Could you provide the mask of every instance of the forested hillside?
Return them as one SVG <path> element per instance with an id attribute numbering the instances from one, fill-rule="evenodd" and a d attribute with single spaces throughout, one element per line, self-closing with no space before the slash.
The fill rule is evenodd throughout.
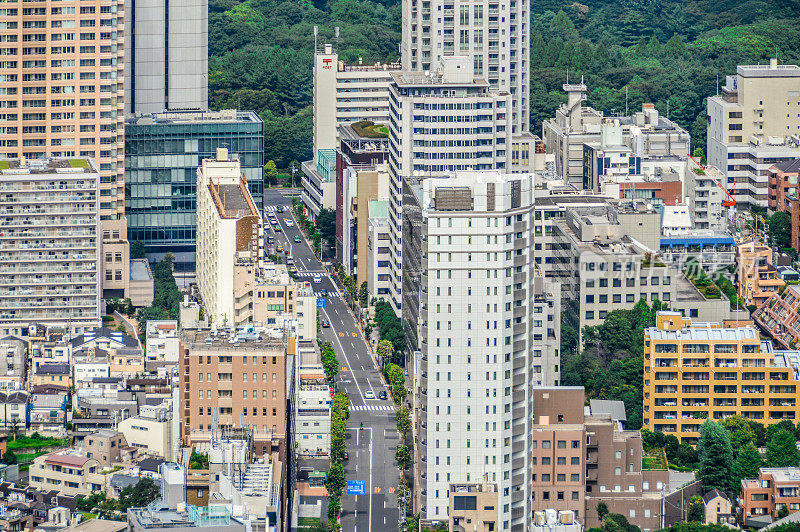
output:
<path id="1" fill-rule="evenodd" d="M 625 86 L 631 111 L 648 101 L 690 130 L 700 146 L 705 144 L 705 97 L 716 93 L 716 80 L 734 72 L 738 63 L 765 62 L 776 53 L 781 62 L 800 61 L 800 1 L 786 0 L 585 0 L 581 3 L 564 0 L 531 0 L 531 107 L 531 130 L 540 134 L 542 122 L 563 99 L 560 87 L 568 75 L 573 80 L 583 75 L 589 89 L 589 104 L 610 113 L 625 112 Z M 320 25 L 320 41 L 333 40 L 334 26 L 340 26 L 341 56 L 349 62 L 361 57 L 367 62 L 397 60 L 401 33 L 400 0 L 298 0 L 209 0 L 209 77 L 211 106 L 215 108 L 230 107 L 258 110 L 265 122 L 265 156 L 282 167 L 311 157 L 311 77 L 314 25 Z"/>

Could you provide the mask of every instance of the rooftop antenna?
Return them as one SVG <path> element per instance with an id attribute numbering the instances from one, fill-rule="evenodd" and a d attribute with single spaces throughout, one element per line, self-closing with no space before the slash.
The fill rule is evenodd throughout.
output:
<path id="1" fill-rule="evenodd" d="M 628 109 L 628 87 L 626 84 L 625 89 L 625 115 L 627 118 L 629 110 Z"/>
<path id="2" fill-rule="evenodd" d="M 336 26 L 335 28 L 336 48 L 337 53 L 338 53 L 339 41 L 340 30 L 339 26 Z"/>
<path id="3" fill-rule="evenodd" d="M 318 49 L 317 46 L 318 31 L 319 31 L 317 24 L 313 26 L 313 31 L 315 42 L 315 53 L 316 53 Z"/>
<path id="4" fill-rule="evenodd" d="M 719 96 L 719 75 L 717 72 L 716 77 L 716 96 Z"/>

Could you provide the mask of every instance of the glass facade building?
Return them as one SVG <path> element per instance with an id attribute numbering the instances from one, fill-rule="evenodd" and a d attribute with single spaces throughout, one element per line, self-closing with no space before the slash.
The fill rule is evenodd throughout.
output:
<path id="1" fill-rule="evenodd" d="M 125 192 L 129 242 L 142 241 L 149 259 L 160 260 L 167 251 L 176 256 L 176 269 L 183 271 L 194 271 L 195 263 L 196 213 L 196 172 L 203 158 L 215 158 L 217 148 L 226 147 L 230 154 L 239 158 L 250 189 L 259 209 L 263 207 L 264 182 L 263 123 L 255 112 L 238 112 L 234 109 L 212 112 L 168 112 L 128 117 L 125 127 Z"/>

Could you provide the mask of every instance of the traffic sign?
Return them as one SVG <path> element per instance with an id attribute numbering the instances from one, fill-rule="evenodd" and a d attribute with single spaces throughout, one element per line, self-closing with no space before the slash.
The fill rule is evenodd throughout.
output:
<path id="1" fill-rule="evenodd" d="M 348 480 L 346 484 L 346 490 L 347 494 L 352 495 L 365 495 L 366 491 L 365 480 Z"/>
<path id="2" fill-rule="evenodd" d="M 317 308 L 325 308 L 325 298 L 317 298 Z"/>

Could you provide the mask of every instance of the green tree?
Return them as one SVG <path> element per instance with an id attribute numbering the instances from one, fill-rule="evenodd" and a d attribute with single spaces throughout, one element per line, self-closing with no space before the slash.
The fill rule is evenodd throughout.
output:
<path id="1" fill-rule="evenodd" d="M 766 465 L 769 467 L 796 467 L 800 459 L 797 448 L 794 434 L 786 430 L 778 430 L 767 443 L 766 452 Z"/>
<path id="2" fill-rule="evenodd" d="M 369 298 L 369 294 L 368 285 L 367 281 L 363 281 L 359 288 L 359 299 L 361 307 L 366 308 L 368 304 Z"/>
<path id="3" fill-rule="evenodd" d="M 783 504 L 779 510 L 777 515 L 778 519 L 782 519 L 790 515 L 790 511 L 787 505 Z"/>
<path id="4" fill-rule="evenodd" d="M 346 483 L 346 476 L 344 470 L 343 463 L 337 462 L 331 465 L 326 478 L 326 486 L 329 492 L 335 493 L 341 495 Z"/>
<path id="5" fill-rule="evenodd" d="M 7 450 L 5 454 L 2 457 L 2 462 L 9 465 L 13 465 L 18 463 L 18 459 L 15 453 L 11 450 Z"/>
<path id="6" fill-rule="evenodd" d="M 750 442 L 740 450 L 732 468 L 732 487 L 735 491 L 739 487 L 742 479 L 753 478 L 757 477 L 759 469 L 763 466 L 763 461 L 758 450 L 752 442 Z"/>
<path id="7" fill-rule="evenodd" d="M 320 211 L 316 221 L 317 228 L 321 236 L 327 243 L 328 247 L 333 247 L 336 242 L 336 213 L 334 210 L 325 208 Z"/>
<path id="8" fill-rule="evenodd" d="M 269 160 L 264 166 L 264 174 L 267 186 L 275 186 L 277 183 L 277 177 L 278 173 L 276 164 L 273 160 Z"/>
<path id="9" fill-rule="evenodd" d="M 395 415 L 396 419 L 396 423 L 397 429 L 399 433 L 404 434 L 408 432 L 411 427 L 410 416 L 410 412 L 408 407 L 402 407 L 397 409 Z"/>
<path id="10" fill-rule="evenodd" d="M 143 477 L 134 485 L 125 487 L 120 493 L 118 504 L 120 511 L 125 512 L 130 508 L 134 508 L 144 507 L 159 497 L 160 493 L 160 488 L 158 484 L 148 477 Z"/>
<path id="11" fill-rule="evenodd" d="M 146 257 L 145 250 L 145 246 L 143 242 L 138 240 L 130 242 L 130 251 L 129 251 L 131 259 L 141 259 Z"/>
<path id="12" fill-rule="evenodd" d="M 604 501 L 600 501 L 596 506 L 596 510 L 599 520 L 602 522 L 609 513 L 609 509 L 607 505 Z"/>
<path id="13" fill-rule="evenodd" d="M 729 431 L 732 447 L 735 453 L 738 453 L 740 449 L 747 445 L 756 441 L 756 435 L 751 426 L 746 419 L 739 415 L 732 415 L 722 420 L 719 424 Z"/>
<path id="14" fill-rule="evenodd" d="M 387 340 L 380 340 L 377 346 L 377 353 L 384 366 L 390 361 L 393 354 L 394 350 L 393 346 L 391 342 Z"/>
<path id="15" fill-rule="evenodd" d="M 687 520 L 691 522 L 704 522 L 705 510 L 703 499 L 699 495 L 695 495 L 690 498 L 687 513 Z"/>
<path id="16" fill-rule="evenodd" d="M 409 447 L 404 444 L 399 444 L 396 450 L 395 458 L 399 468 L 402 470 L 408 470 L 411 466 L 412 459 Z"/>
<path id="17" fill-rule="evenodd" d="M 791 247 L 791 218 L 788 212 L 778 211 L 771 216 L 768 220 L 769 233 L 771 242 L 780 248 L 787 248 Z"/>
<path id="18" fill-rule="evenodd" d="M 731 469 L 733 461 L 733 452 L 728 431 L 718 424 L 707 419 L 701 428 L 701 435 L 698 445 L 698 452 L 700 459 L 700 478 L 705 489 L 709 490 L 718 489 L 725 492 L 729 491 L 731 478 Z"/>

